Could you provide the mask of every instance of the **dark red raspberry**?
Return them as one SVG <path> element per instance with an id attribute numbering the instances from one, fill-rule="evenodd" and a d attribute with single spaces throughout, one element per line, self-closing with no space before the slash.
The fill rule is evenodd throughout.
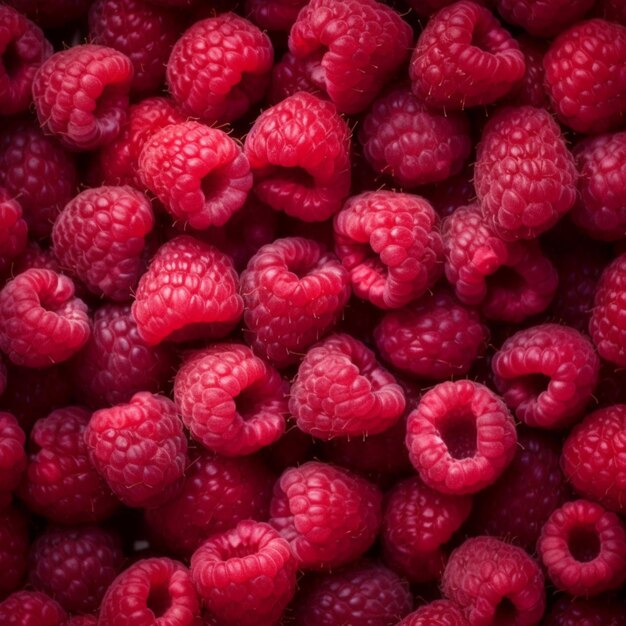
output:
<path id="1" fill-rule="evenodd" d="M 236 325 L 243 311 L 243 301 L 238 292 L 238 277 L 229 258 L 214 247 L 188 236 L 179 236 L 161 246 L 152 260 L 147 271 L 140 280 L 131 310 L 137 325 L 140 337 L 149 345 L 155 345 L 167 339 L 174 341 L 184 341 L 195 338 L 207 338 L 225 336 Z"/>
<path id="2" fill-rule="evenodd" d="M 506 406 L 498 396 L 486 387 L 469 380 L 440 383 L 423 395 L 417 408 L 409 415 L 407 427 L 407 444 L 411 461 L 425 483 L 440 492 L 450 494 L 461 494 L 474 493 L 493 483 L 502 473 L 514 456 L 517 439 L 514 421 Z"/>
<path id="3" fill-rule="evenodd" d="M 67 617 L 65 612 L 58 603 L 43 593 L 32 591 L 18 591 L 7 597 L 4 601 L 0 602 L 0 622 L 5 626 L 63 626 Z"/>
<path id="4" fill-rule="evenodd" d="M 251 106 L 262 98 L 268 85 L 273 61 L 273 48 L 269 37 L 246 19 L 229 12 L 196 22 L 184 33 L 174 46 L 167 65 L 167 80 L 170 92 L 178 104 L 190 115 L 200 118 L 209 123 L 233 121 L 243 116 Z"/>
<path id="5" fill-rule="evenodd" d="M 17 508 L 9 507 L 0 511 L 0 598 L 12 592 L 19 588 L 26 571 L 29 546 L 29 531 L 28 518 Z"/>
<path id="6" fill-rule="evenodd" d="M 71 617 L 68 621 L 64 622 L 63 626 L 98 626 L 98 617 L 94 615 L 81 615 Z"/>
<path id="7" fill-rule="evenodd" d="M 491 117 L 483 130 L 481 141 L 478 148 L 475 169 L 475 188 L 485 218 L 501 236 L 509 240 L 534 238 L 552 227 L 573 205 L 576 198 L 576 186 L 577 173 L 574 161 L 565 144 L 558 126 L 546 109 L 524 106 L 503 108 Z"/>
<path id="8" fill-rule="evenodd" d="M 26 467 L 26 457 L 24 449 L 26 437 L 16 418 L 10 413 L 0 411 L 0 511 L 5 500 L 10 502 L 11 494 L 18 486 L 23 472 Z"/>
<path id="9" fill-rule="evenodd" d="M 626 27 L 600 19 L 592 19 L 577 24 L 562 34 L 553 42 L 544 58 L 546 77 L 546 86 L 553 108 L 561 122 L 578 132 L 595 134 L 617 129 L 623 124 L 626 107 Z"/>
<path id="10" fill-rule="evenodd" d="M 473 165 L 469 164 L 462 172 L 443 181 L 420 189 L 420 191 L 432 205 L 437 213 L 442 218 L 447 217 L 460 207 L 470 204 L 476 200 L 476 196 L 473 181 Z"/>
<path id="11" fill-rule="evenodd" d="M 621 513 L 626 512 L 626 405 L 614 405 L 596 411 L 588 415 L 585 420 L 574 428 L 564 444 L 561 462 L 564 473 L 575 489 L 583 496 L 599 502 L 608 509 Z"/>
<path id="12" fill-rule="evenodd" d="M 423 605 L 416 611 L 407 616 L 395 626 L 468 626 L 468 623 L 465 619 L 462 613 L 454 604 L 447 600 L 436 600 L 436 601 Z"/>
<path id="13" fill-rule="evenodd" d="M 522 80 L 516 84 L 502 102 L 520 106 L 526 105 L 541 108 L 547 108 L 549 99 L 544 86 L 545 74 L 543 63 L 544 56 L 548 48 L 548 44 L 543 40 L 533 38 L 523 34 L 517 40 L 519 46 L 524 55 L 526 69 Z"/>
<path id="14" fill-rule="evenodd" d="M 228 531 L 208 539 L 191 557 L 191 575 L 198 591 L 212 615 L 224 626 L 272 626 L 277 623 L 284 609 L 295 593 L 297 564 L 288 543 L 279 533 L 266 523 L 246 520 Z"/>
<path id="15" fill-rule="evenodd" d="M 311 62 L 306 59 L 300 59 L 296 57 L 290 52 L 286 52 L 281 59 L 273 66 L 270 85 L 268 90 L 267 101 L 271 104 L 276 104 L 289 97 L 301 91 L 308 92 L 321 98 L 326 99 L 327 95 L 320 91 L 313 82 L 311 76 Z"/>
<path id="16" fill-rule="evenodd" d="M 412 477 L 398 483 L 386 494 L 381 532 L 383 555 L 386 563 L 401 575 L 414 583 L 438 580 L 441 576 L 447 558 L 445 545 L 462 525 L 469 515 L 472 505 L 472 498 L 467 495 L 456 496 L 442 494 L 425 485 L 419 477 Z"/>
<path id="17" fill-rule="evenodd" d="M 622 626 L 626 621 L 626 608 L 622 599 L 604 595 L 590 599 L 580 598 L 572 598 L 568 596 L 561 596 L 556 602 L 544 622 L 545 626 Z"/>
<path id="18" fill-rule="evenodd" d="M 300 569 L 331 569 L 350 562 L 359 557 L 373 544 L 381 523 L 381 493 L 374 485 L 342 468 L 314 461 L 310 461 L 296 468 L 290 468 L 285 471 L 275 485 L 270 511 L 271 517 L 270 522 L 290 544 Z"/>
<path id="19" fill-rule="evenodd" d="M 6 2 L 17 9 L 17 10 L 26 15 L 42 27 L 55 27 L 62 26 L 87 14 L 91 0 L 59 0 L 53 4 L 50 4 L 49 0 L 9 0 Z"/>
<path id="20" fill-rule="evenodd" d="M 308 93 L 299 92 L 263 112 L 256 120 L 245 141 L 245 154 L 249 160 L 255 179 L 254 191 L 260 200 L 275 209 L 308 222 L 326 220 L 339 210 L 350 189 L 350 134 L 346 123 L 337 113 L 334 105 Z"/>
<path id="21" fill-rule="evenodd" d="M 120 570 L 124 560 L 119 537 L 111 531 L 95 526 L 83 526 L 71 528 L 51 528 L 43 532 L 32 545 L 29 558 L 29 581 L 36 590 L 45 592 L 56 600 L 66 610 L 71 613 L 90 612 L 97 610 L 107 589 Z"/>
<path id="22" fill-rule="evenodd" d="M 0 353 L 0 397 L 4 393 L 7 383 L 7 367 L 3 361 Z"/>
<path id="23" fill-rule="evenodd" d="M 621 0 L 599 0 L 596 5 L 596 9 L 606 20 L 617 22 L 623 25 L 626 25 L 626 7 Z"/>
<path id="24" fill-rule="evenodd" d="M 363 111 L 374 99 L 383 85 L 401 65 L 408 55 L 413 35 L 411 27 L 392 9 L 375 0 L 345 0 L 339 3 L 332 0 L 311 0 L 299 14 L 290 32 L 289 39 L 289 48 L 296 58 L 307 62 L 311 81 L 321 90 L 326 92 L 341 113 L 357 113 Z"/>
<path id="25" fill-rule="evenodd" d="M 193 626 L 199 625 L 199 601 L 189 571 L 183 564 L 168 558 L 150 558 L 139 561 L 120 574 L 113 582 L 106 593 L 100 611 L 98 626 L 126 626 L 130 624 L 134 626 Z"/>
<path id="26" fill-rule="evenodd" d="M 358 561 L 337 571 L 319 575 L 306 582 L 296 601 L 296 618 L 298 626 L 393 626 L 412 609 L 413 603 L 407 583 L 387 568 L 373 561 Z"/>
<path id="27" fill-rule="evenodd" d="M 174 496 L 179 489 L 187 463 L 187 443 L 176 407 L 173 402 L 164 396 L 139 391 L 128 403 L 96 411 L 92 416 L 85 434 L 85 440 L 89 448 L 90 459 L 116 495 L 128 506 L 137 507 L 158 506 Z"/>
<path id="28" fill-rule="evenodd" d="M 166 126 L 155 132 L 144 144 L 138 160 L 139 175 L 142 181 L 161 201 L 169 212 L 184 226 L 188 225 L 197 229 L 204 229 L 210 226 L 222 226 L 244 203 L 253 182 L 249 163 L 240 146 L 223 131 L 192 121 Z"/>
<path id="29" fill-rule="evenodd" d="M 346 271 L 333 254 L 326 251 L 319 243 L 302 238 L 293 237 L 278 240 L 262 247 L 250 261 L 241 278 L 241 291 L 245 304 L 244 321 L 247 327 L 246 338 L 255 351 L 280 367 L 296 362 L 306 349 L 329 331 L 338 320 L 350 294 L 349 279 Z"/>
<path id="30" fill-rule="evenodd" d="M 26 247 L 28 235 L 28 230 L 26 222 L 22 217 L 22 208 L 18 201 L 12 197 L 10 193 L 5 189 L 0 186 L 0 272 L 7 268 L 12 260 L 23 252 Z"/>
<path id="31" fill-rule="evenodd" d="M 432 17 L 419 37 L 411 59 L 410 72 L 414 93 L 430 104 L 448 109 L 462 109 L 492 102 L 508 93 L 516 83 L 522 79 L 525 69 L 524 56 L 515 40 L 500 24 L 489 10 L 469 0 L 462 0 L 440 11 Z"/>
<path id="32" fill-rule="evenodd" d="M 442 581 L 442 589 L 445 595 L 460 607 L 471 626 L 488 626 L 500 624 L 537 624 L 542 617 L 545 607 L 544 577 L 537 563 L 522 549 L 494 538 L 482 536 L 468 540 L 452 553 L 445 570 Z"/>
<path id="33" fill-rule="evenodd" d="M 273 31 L 289 31 L 296 19 L 301 9 L 307 4 L 308 0 L 246 0 L 245 5 L 245 14 L 256 24 L 261 28 Z"/>

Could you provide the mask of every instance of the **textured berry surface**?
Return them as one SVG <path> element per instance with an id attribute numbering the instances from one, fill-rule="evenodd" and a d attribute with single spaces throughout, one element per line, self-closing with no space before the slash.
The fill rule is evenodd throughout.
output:
<path id="1" fill-rule="evenodd" d="M 23 472 L 26 466 L 26 458 L 24 447 L 26 437 L 16 418 L 10 413 L 0 411 L 0 510 L 5 499 L 10 500 L 10 495 L 19 484 Z"/>
<path id="2" fill-rule="evenodd" d="M 28 519 L 18 508 L 8 507 L 0 511 L 0 593 L 2 597 L 18 589 L 26 571 L 30 537 L 29 532 Z"/>
<path id="3" fill-rule="evenodd" d="M 620 599 L 609 596 L 601 596 L 589 599 L 579 598 L 572 598 L 568 596 L 562 596 L 557 601 L 545 619 L 545 626 L 620 626 L 626 619 L 626 609 Z"/>
<path id="4" fill-rule="evenodd" d="M 23 252 L 27 244 L 28 234 L 28 228 L 26 223 L 22 216 L 22 208 L 18 201 L 12 198 L 6 189 L 0 187 L 0 272 L 6 269 L 12 260 Z"/>
<path id="5" fill-rule="evenodd" d="M 323 99 L 327 99 L 326 94 L 316 87 L 312 79 L 312 72 L 309 71 L 311 64 L 315 64 L 315 60 L 309 61 L 295 57 L 291 52 L 286 52 L 280 61 L 276 62 L 272 69 L 271 80 L 267 95 L 267 99 L 270 104 L 276 104 L 289 97 L 299 92 L 307 92 Z"/>
<path id="6" fill-rule="evenodd" d="M 431 603 L 423 605 L 419 609 L 405 617 L 397 626 L 467 626 L 468 624 L 460 610 L 454 604 L 447 600 L 438 600 Z"/>
<path id="7" fill-rule="evenodd" d="M 541 39 L 536 39 L 522 34 L 517 40 L 519 46 L 524 55 L 526 69 L 522 80 L 518 82 L 502 101 L 517 105 L 525 105 L 548 108 L 548 97 L 544 85 L 545 73 L 543 63 L 543 59 L 548 47 L 548 43 Z"/>
<path id="8" fill-rule="evenodd" d="M 0 622 L 7 626 L 63 626 L 67 615 L 58 603 L 43 593 L 31 591 L 18 591 L 9 596 L 0 603 Z"/>

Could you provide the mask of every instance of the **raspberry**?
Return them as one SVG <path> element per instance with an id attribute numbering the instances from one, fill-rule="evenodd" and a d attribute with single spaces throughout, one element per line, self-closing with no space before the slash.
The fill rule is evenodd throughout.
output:
<path id="1" fill-rule="evenodd" d="M 256 24 L 261 28 L 273 31 L 289 31 L 296 20 L 301 9 L 307 4 L 308 0 L 246 0 L 245 5 L 245 14 Z"/>
<path id="2" fill-rule="evenodd" d="M 467 117 L 461 112 L 440 113 L 432 110 L 412 94 L 408 86 L 399 86 L 375 101 L 370 111 L 364 119 L 359 132 L 359 138 L 365 156 L 376 172 L 389 175 L 397 185 L 409 188 L 447 179 L 461 170 L 471 151 L 472 145 Z"/>
<path id="3" fill-rule="evenodd" d="M 22 209 L 18 201 L 12 198 L 5 188 L 0 187 L 0 272 L 8 267 L 11 261 L 23 252 L 26 247 L 28 235 L 28 230 L 26 222 L 22 217 Z"/>
<path id="4" fill-rule="evenodd" d="M 606 511 L 600 505 L 584 500 L 565 503 L 562 507 L 554 511 L 543 527 L 537 548 L 549 577 L 556 587 L 573 595 L 593 596 L 608 590 L 618 588 L 626 579 L 626 528 L 617 515 Z"/>
<path id="5" fill-rule="evenodd" d="M 339 210 L 350 189 L 350 135 L 346 123 L 337 113 L 334 105 L 306 92 L 298 92 L 276 105 L 265 110 L 256 120 L 246 138 L 244 149 L 255 177 L 254 191 L 260 200 L 274 209 L 308 222 L 326 220 Z"/>
<path id="6" fill-rule="evenodd" d="M 290 468 L 285 471 L 275 485 L 270 511 L 271 517 L 270 522 L 290 544 L 300 569 L 331 569 L 350 562 L 362 555 L 373 544 L 381 522 L 381 493 L 374 485 L 344 469 L 315 461 L 311 461 L 296 468 Z"/>
<path id="7" fill-rule="evenodd" d="M 256 352 L 280 367 L 296 362 L 300 353 L 328 332 L 338 320 L 350 294 L 349 279 L 346 271 L 333 254 L 328 252 L 319 244 L 313 241 L 297 237 L 292 237 L 277 240 L 262 247 L 249 262 L 241 277 L 241 291 L 245 304 L 244 321 L 247 328 L 245 332 L 247 340 Z"/>
<path id="8" fill-rule="evenodd" d="M 12 592 L 19 588 L 26 570 L 29 545 L 29 531 L 28 518 L 17 508 L 9 507 L 0 511 L 0 598 Z"/>
<path id="9" fill-rule="evenodd" d="M 516 83 L 522 79 L 525 69 L 524 56 L 515 40 L 500 24 L 489 10 L 473 2 L 463 0 L 443 9 L 431 18 L 419 37 L 410 64 L 410 76 L 414 93 L 429 104 L 447 109 L 460 109 L 491 103 L 508 93 Z"/>
<path id="10" fill-rule="evenodd" d="M 191 557 L 191 575 L 198 591 L 212 615 L 224 626 L 271 626 L 277 623 L 284 609 L 295 593 L 297 564 L 288 544 L 269 524 L 243 520 L 233 529 L 208 539 Z"/>
<path id="11" fill-rule="evenodd" d="M 407 616 L 395 626 L 467 626 L 468 624 L 460 610 L 452 603 L 447 600 L 439 600 L 423 605 L 416 611 Z"/>
<path id="12" fill-rule="evenodd" d="M 447 217 L 460 207 L 470 204 L 476 200 L 476 196 L 473 181 L 473 165 L 468 165 L 462 172 L 443 181 L 427 187 L 422 188 L 420 191 L 424 196 L 432 205 L 437 213 L 442 218 Z"/>
<path id="13" fill-rule="evenodd" d="M 575 25 L 554 40 L 544 58 L 546 87 L 553 108 L 561 122 L 577 132 L 595 134 L 617 129 L 623 124 L 626 107 L 626 27 L 599 19 L 592 19 Z"/>
<path id="14" fill-rule="evenodd" d="M 84 615 L 82 616 L 74 616 L 62 625 L 64 626 L 98 626 L 98 617 L 93 615 Z"/>
<path id="15" fill-rule="evenodd" d="M 199 621 L 199 601 L 188 570 L 182 563 L 166 558 L 150 558 L 139 561 L 132 565 L 115 579 L 106 593 L 101 606 L 98 626 L 125 626 L 131 623 L 135 626 L 165 625 L 170 626 L 196 626 Z"/>
<path id="16" fill-rule="evenodd" d="M 17 488 L 26 465 L 26 458 L 24 447 L 26 437 L 16 418 L 10 413 L 0 411 L 0 511 L 3 507 L 4 500 L 11 501 L 11 493 Z"/>
<path id="17" fill-rule="evenodd" d="M 283 100 L 301 91 L 310 93 L 322 99 L 327 99 L 325 94 L 319 90 L 312 81 L 311 74 L 311 65 L 313 62 L 297 58 L 290 52 L 286 52 L 281 60 L 273 65 L 270 85 L 268 90 L 267 101 L 271 104 L 277 104 Z"/>
<path id="18" fill-rule="evenodd" d="M 545 620 L 545 626 L 621 626 L 626 618 L 626 608 L 621 600 L 605 596 L 588 599 L 580 598 L 572 598 L 568 596 L 561 596 L 556 602 Z"/>
<path id="19" fill-rule="evenodd" d="M 112 532 L 96 526 L 85 526 L 73 528 L 52 528 L 47 530 L 37 538 L 31 548 L 29 560 L 29 581 L 36 590 L 45 592 L 56 600 L 66 611 L 74 613 L 95 611 L 99 606 L 104 594 L 122 566 L 124 558 L 119 537 Z"/>
<path id="20" fill-rule="evenodd" d="M 440 579 L 447 556 L 444 546 L 462 525 L 469 515 L 472 504 L 471 497 L 466 495 L 457 496 L 441 494 L 425 485 L 419 477 L 413 477 L 397 483 L 386 495 L 381 533 L 384 560 L 389 566 L 413 583 L 425 582 Z"/>
<path id="21" fill-rule="evenodd" d="M 407 583 L 392 572 L 378 563 L 370 561 L 358 561 L 338 571 L 318 576 L 305 585 L 296 602 L 296 618 L 298 626 L 393 626 L 411 610 L 413 604 Z"/>
<path id="22" fill-rule="evenodd" d="M 339 111 L 350 114 L 362 112 L 374 99 L 384 84 L 396 71 L 407 57 L 412 41 L 412 29 L 393 9 L 373 0 L 345 0 L 339 3 L 332 0 L 311 0 L 300 12 L 290 32 L 289 39 L 289 48 L 296 58 L 308 62 L 311 81 L 320 89 L 326 92 Z"/>
<path id="23" fill-rule="evenodd" d="M 155 345 L 166 339 L 174 341 L 184 341 L 195 338 L 223 337 L 236 325 L 243 311 L 243 300 L 238 293 L 238 278 L 230 259 L 214 247 L 203 243 L 189 236 L 179 236 L 162 245 L 153 258 L 146 273 L 140 279 L 131 311 L 137 325 L 140 337 L 149 345 Z"/>
<path id="24" fill-rule="evenodd" d="M 4 601 L 0 602 L 0 622 L 5 626 L 63 626 L 67 616 L 59 604 L 43 593 L 31 591 L 18 591 L 7 597 Z"/>
<path id="25" fill-rule="evenodd" d="M 252 186 L 252 176 L 248 160 L 237 143 L 224 132 L 193 121 L 163 127 L 156 131 L 145 143 L 139 157 L 138 166 L 141 180 L 163 203 L 172 216 L 191 228 L 202 229 L 212 226 L 221 226 L 243 205 Z"/>
<path id="26" fill-rule="evenodd" d="M 399 420 L 405 408 L 404 394 L 392 375 L 385 370 L 377 363 L 374 353 L 359 341 L 346 334 L 334 334 L 312 347 L 307 353 L 299 368 L 297 377 L 291 387 L 289 403 L 289 409 L 301 430 L 321 439 L 330 439 L 340 436 L 375 435 L 386 430 Z"/>
<path id="27" fill-rule="evenodd" d="M 461 608 L 471 626 L 488 626 L 492 624 L 537 624 L 540 620 L 545 608 L 544 578 L 538 565 L 528 554 L 518 547 L 510 545 L 494 538 L 483 536 L 469 539 L 452 553 L 443 576 L 442 587 L 444 594 Z"/>
<path id="28" fill-rule="evenodd" d="M 2 357 L 0 354 L 0 397 L 4 393 L 7 383 L 7 369 L 2 359 Z"/>
<path id="29" fill-rule="evenodd" d="M 374 191 L 351 197 L 334 220 L 335 241 L 337 254 L 350 274 L 355 295 L 371 302 L 380 309 L 399 308 L 419 297 L 437 281 L 441 272 L 442 243 L 435 212 L 429 203 L 419 196 L 389 191 Z"/>
<path id="30" fill-rule="evenodd" d="M 596 7 L 604 18 L 610 21 L 621 23 L 622 25 L 626 25 L 626 6 L 624 6 L 621 0 L 601 0 L 597 3 Z"/>
<path id="31" fill-rule="evenodd" d="M 60 0 L 52 5 L 48 0 L 8 0 L 7 4 L 9 4 L 33 20 L 42 27 L 59 27 L 82 17 L 87 13 L 91 0 Z"/>
<path id="32" fill-rule="evenodd" d="M 614 405 L 593 412 L 574 428 L 564 443 L 561 462 L 564 473 L 575 489 L 583 496 L 597 501 L 607 508 L 620 513 L 626 512 L 626 405 Z"/>
<path id="33" fill-rule="evenodd" d="M 532 239 L 549 229 L 573 206 L 576 196 L 576 185 L 577 174 L 573 158 L 567 149 L 557 124 L 546 110 L 526 106 L 501 109 L 489 119 L 483 131 L 477 154 L 475 170 L 475 188 L 485 218 L 504 239 L 514 240 L 519 238 Z"/>
<path id="34" fill-rule="evenodd" d="M 269 37 L 247 20 L 230 12 L 194 23 L 175 44 L 167 64 L 167 80 L 170 93 L 187 114 L 203 119 L 209 123 L 234 121 L 243 116 L 251 106 L 262 98 L 268 85 L 273 59 L 273 48 Z"/>
<path id="35" fill-rule="evenodd" d="M 486 387 L 469 380 L 462 380 L 455 382 L 448 381 L 439 384 L 423 395 L 417 408 L 408 417 L 406 441 L 411 461 L 426 485 L 445 494 L 457 495 L 477 492 L 494 482 L 509 464 L 514 456 L 517 439 L 514 421 L 502 400 Z"/>
<path id="36" fill-rule="evenodd" d="M 544 87 L 545 73 L 543 63 L 543 58 L 549 46 L 545 41 L 522 35 L 517 40 L 519 46 L 524 55 L 526 69 L 522 80 L 516 84 L 503 101 L 515 105 L 521 106 L 526 105 L 539 108 L 548 108 L 548 97 Z"/>

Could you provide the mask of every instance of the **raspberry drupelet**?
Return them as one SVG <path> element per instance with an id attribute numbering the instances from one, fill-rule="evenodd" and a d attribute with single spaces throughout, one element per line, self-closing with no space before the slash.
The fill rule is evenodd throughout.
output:
<path id="1" fill-rule="evenodd" d="M 524 55 L 526 68 L 524 76 L 503 99 L 502 103 L 507 103 L 519 106 L 526 105 L 541 108 L 548 108 L 549 99 L 544 87 L 545 73 L 543 63 L 543 59 L 548 47 L 548 43 L 540 39 L 536 39 L 526 35 L 522 35 L 516 39 L 519 46 Z"/>
<path id="2" fill-rule="evenodd" d="M 407 616 L 395 626 L 468 626 L 468 623 L 459 608 L 453 603 L 447 600 L 438 600 L 423 605 L 417 610 Z"/>
<path id="3" fill-rule="evenodd" d="M 28 237 L 28 228 L 26 222 L 23 218 L 22 208 L 18 200 L 12 198 L 10 193 L 5 189 L 0 186 L 0 272 L 4 271 L 10 264 L 13 259 L 21 254 L 26 248 Z"/>
<path id="4" fill-rule="evenodd" d="M 30 542 L 29 519 L 20 509 L 11 506 L 4 508 L 0 506 L 0 596 L 2 597 L 16 590 L 21 586 L 27 566 L 27 559 Z"/>
<path id="5" fill-rule="evenodd" d="M 64 626 L 67 615 L 58 603 L 44 593 L 33 591 L 19 591 L 10 595 L 0 603 L 0 623 L 7 626 Z"/>
<path id="6" fill-rule="evenodd" d="M 327 99 L 327 95 L 318 89 L 312 81 L 311 74 L 309 71 L 310 63 L 305 59 L 301 60 L 296 57 L 290 52 L 286 52 L 280 61 L 276 62 L 272 69 L 271 80 L 267 95 L 267 100 L 269 104 L 274 105 L 291 96 L 299 92 L 307 92 L 316 96 L 322 99 Z"/>
<path id="7" fill-rule="evenodd" d="M 26 436 L 15 417 L 11 413 L 0 411 L 0 511 L 5 503 L 10 503 L 12 493 L 18 486 L 27 463 L 26 455 L 24 449 Z"/>

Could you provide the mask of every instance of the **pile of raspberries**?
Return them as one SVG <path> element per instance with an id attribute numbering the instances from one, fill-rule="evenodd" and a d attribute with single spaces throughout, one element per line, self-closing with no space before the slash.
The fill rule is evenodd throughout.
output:
<path id="1" fill-rule="evenodd" d="M 5 0 L 0 6 L 0 626 L 626 626 L 626 0 Z"/>

